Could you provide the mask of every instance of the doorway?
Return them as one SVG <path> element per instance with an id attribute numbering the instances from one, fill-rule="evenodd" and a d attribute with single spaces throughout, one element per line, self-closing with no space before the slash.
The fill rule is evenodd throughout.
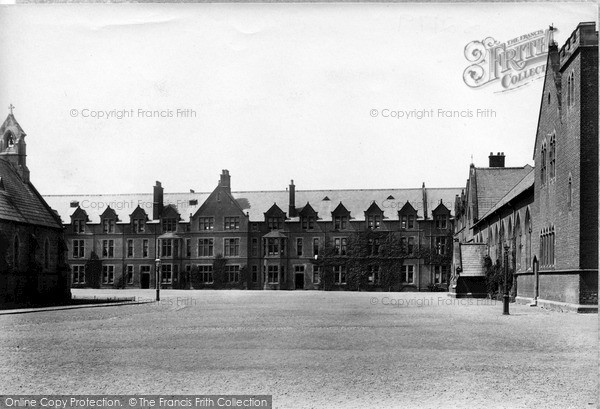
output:
<path id="1" fill-rule="evenodd" d="M 295 276 L 295 289 L 297 290 L 304 289 L 304 273 L 296 273 Z"/>

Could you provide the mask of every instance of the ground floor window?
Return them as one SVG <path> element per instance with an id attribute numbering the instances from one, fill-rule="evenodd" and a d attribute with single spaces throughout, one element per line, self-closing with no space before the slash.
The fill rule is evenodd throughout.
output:
<path id="1" fill-rule="evenodd" d="M 75 284 L 84 284 L 85 282 L 85 266 L 83 265 L 75 265 L 71 267 L 73 271 L 72 278 L 72 283 Z"/>
<path id="2" fill-rule="evenodd" d="M 268 278 L 268 283 L 273 284 L 279 283 L 279 266 L 277 265 L 269 265 L 268 268 L 268 275 L 267 280 Z"/>
<path id="3" fill-rule="evenodd" d="M 132 265 L 127 265 L 126 277 L 126 281 L 129 285 L 133 284 L 134 278 L 134 266 Z"/>
<path id="4" fill-rule="evenodd" d="M 254 265 L 250 268 L 252 268 L 251 277 L 251 279 L 253 283 L 257 283 L 258 281 L 258 266 Z"/>
<path id="5" fill-rule="evenodd" d="M 114 282 L 114 265 L 104 265 L 102 268 L 102 280 L 103 284 L 113 284 Z"/>
<path id="6" fill-rule="evenodd" d="M 319 266 L 313 266 L 313 276 L 312 280 L 314 284 L 319 284 L 320 282 L 320 271 Z"/>
<path id="7" fill-rule="evenodd" d="M 213 283 L 213 269 L 212 265 L 198 265 L 198 271 L 200 279 L 201 282 L 206 284 Z"/>
<path id="8" fill-rule="evenodd" d="M 411 284 L 414 283 L 414 265 L 403 265 L 402 268 L 402 282 Z"/>
<path id="9" fill-rule="evenodd" d="M 232 283 L 236 283 L 240 281 L 240 276 L 239 278 L 240 270 L 240 266 L 238 265 L 227 265 L 226 267 L 226 271 L 228 279 L 228 282 Z"/>
<path id="10" fill-rule="evenodd" d="M 434 267 L 434 284 L 443 284 L 447 282 L 447 278 L 449 274 L 449 270 L 451 268 L 448 266 L 439 266 L 439 265 Z"/>
<path id="11" fill-rule="evenodd" d="M 161 283 L 165 284 L 169 284 L 172 283 L 172 277 L 173 269 L 171 264 L 163 264 L 161 270 Z"/>

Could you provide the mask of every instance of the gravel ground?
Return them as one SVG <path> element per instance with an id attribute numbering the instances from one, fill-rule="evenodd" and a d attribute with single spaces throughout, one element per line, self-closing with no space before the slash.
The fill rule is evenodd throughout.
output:
<path id="1" fill-rule="evenodd" d="M 163 290 L 161 303 L 83 308 L 0 316 L 0 393 L 9 394 L 271 394 L 276 408 L 319 408 L 342 407 L 365 408 L 453 408 L 474 407 L 497 408 L 596 408 L 598 364 L 597 342 L 598 316 L 551 312 L 542 309 L 511 304 L 511 316 L 503 316 L 501 303 L 448 299 L 445 293 L 388 293 L 245 291 L 189 291 Z M 74 290 L 75 296 L 134 296 L 147 300 L 154 298 L 153 290 Z"/>

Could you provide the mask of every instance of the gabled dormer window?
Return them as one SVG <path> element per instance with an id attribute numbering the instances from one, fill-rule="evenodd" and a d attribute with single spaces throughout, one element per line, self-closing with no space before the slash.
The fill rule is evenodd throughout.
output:
<path id="1" fill-rule="evenodd" d="M 302 229 L 305 230 L 310 230 L 314 229 L 316 220 L 317 219 L 313 216 L 307 216 L 301 218 Z"/>
<path id="2" fill-rule="evenodd" d="M 344 215 L 340 215 L 338 216 L 334 216 L 334 229 L 338 230 L 342 230 L 347 228 L 348 218 L 349 217 Z"/>
<path id="3" fill-rule="evenodd" d="M 439 229 L 446 229 L 448 225 L 448 216 L 446 215 L 436 215 L 435 218 L 435 227 Z"/>
<path id="4" fill-rule="evenodd" d="M 106 233 L 114 233 L 115 231 L 115 220 L 113 219 L 103 219 L 103 232 Z"/>
<path id="5" fill-rule="evenodd" d="M 133 232 L 136 233 L 143 233 L 145 230 L 145 220 L 143 219 L 134 219 L 132 220 Z"/>
<path id="6" fill-rule="evenodd" d="M 166 218 L 162 219 L 162 231 L 165 232 L 175 232 L 177 229 L 177 222 L 175 218 Z"/>
<path id="7" fill-rule="evenodd" d="M 370 229 L 379 229 L 380 227 L 381 220 L 381 216 L 379 215 L 368 215 L 367 218 L 367 228 Z"/>
<path id="8" fill-rule="evenodd" d="M 73 232 L 77 234 L 78 233 L 84 233 L 85 231 L 85 220 L 79 219 L 74 219 L 73 222 Z"/>
<path id="9" fill-rule="evenodd" d="M 412 229 L 414 228 L 415 220 L 415 216 L 413 215 L 402 215 L 401 218 L 401 228 L 404 229 Z"/>
<path id="10" fill-rule="evenodd" d="M 275 230 L 282 229 L 283 222 L 281 217 L 268 217 L 267 220 L 268 228 L 271 230 Z"/>

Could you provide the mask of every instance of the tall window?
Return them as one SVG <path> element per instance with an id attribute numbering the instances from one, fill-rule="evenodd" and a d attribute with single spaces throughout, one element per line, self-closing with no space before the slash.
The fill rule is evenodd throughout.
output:
<path id="1" fill-rule="evenodd" d="M 144 239 L 142 243 L 142 256 L 143 258 L 147 258 L 149 255 L 149 243 L 148 239 Z"/>
<path id="2" fill-rule="evenodd" d="M 199 239 L 198 242 L 198 256 L 201 257 L 212 257 L 214 254 L 214 239 L 212 238 L 208 238 L 206 239 Z"/>
<path id="3" fill-rule="evenodd" d="M 163 264 L 161 270 L 161 283 L 165 284 L 169 284 L 172 283 L 172 275 L 173 271 L 172 266 L 171 264 Z"/>
<path id="4" fill-rule="evenodd" d="M 254 256 L 258 256 L 259 252 L 259 240 L 256 238 L 252 238 L 251 245 L 251 255 Z"/>
<path id="5" fill-rule="evenodd" d="M 240 239 L 238 238 L 227 238 L 225 239 L 224 240 L 224 256 L 232 256 L 236 257 L 239 256 L 239 243 Z"/>
<path id="6" fill-rule="evenodd" d="M 103 240 L 103 245 L 102 256 L 105 258 L 113 258 L 114 256 L 114 240 Z"/>
<path id="7" fill-rule="evenodd" d="M 279 241 L 279 239 L 275 238 L 268 238 L 267 241 L 267 254 L 270 255 L 278 255 L 280 250 Z"/>
<path id="8" fill-rule="evenodd" d="M 132 258 L 134 255 L 134 243 L 133 239 L 128 239 L 127 242 L 127 256 L 128 258 Z"/>
<path id="9" fill-rule="evenodd" d="M 567 191 L 567 205 L 569 210 L 571 210 L 572 206 L 572 202 L 573 198 L 572 197 L 573 193 L 572 182 L 572 177 L 573 176 L 569 175 Z"/>
<path id="10" fill-rule="evenodd" d="M 173 239 L 161 239 L 161 253 L 160 253 L 162 257 L 172 257 L 173 255 Z"/>
<path id="11" fill-rule="evenodd" d="M 333 268 L 334 272 L 335 282 L 337 284 L 346 284 L 346 270 L 345 266 L 334 266 Z"/>
<path id="12" fill-rule="evenodd" d="M 408 241 L 407 250 L 408 254 L 413 254 L 414 250 L 414 246 L 415 238 L 413 237 L 408 237 Z"/>
<path id="13" fill-rule="evenodd" d="M 435 246 L 434 244 L 436 254 L 440 255 L 444 255 L 446 254 L 447 246 L 447 238 L 445 237 L 436 237 L 435 240 Z"/>
<path id="14" fill-rule="evenodd" d="M 414 283 L 414 265 L 403 265 L 402 268 L 402 279 L 403 283 Z"/>
<path id="15" fill-rule="evenodd" d="M 104 265 L 102 268 L 102 280 L 103 284 L 113 284 L 114 282 L 114 265 Z"/>
<path id="16" fill-rule="evenodd" d="M 85 256 L 85 244 L 84 240 L 79 240 L 77 239 L 72 241 L 73 245 L 73 249 L 72 256 L 74 258 L 84 258 Z"/>
<path id="17" fill-rule="evenodd" d="M 191 239 L 187 238 L 189 239 L 185 239 L 185 249 L 186 253 L 185 253 L 187 258 L 190 258 L 191 256 Z"/>
<path id="18" fill-rule="evenodd" d="M 556 165 L 556 141 L 555 134 L 550 135 L 549 154 L 549 178 L 551 179 L 555 177 Z"/>
<path id="19" fill-rule="evenodd" d="M 303 254 L 303 239 L 301 238 L 297 238 L 297 245 L 296 243 L 297 251 L 297 256 L 302 256 Z"/>
<path id="20" fill-rule="evenodd" d="M 240 218 L 238 217 L 225 217 L 224 220 L 224 229 L 227 230 L 235 230 L 240 228 Z"/>
<path id="21" fill-rule="evenodd" d="M 251 279 L 253 283 L 257 283 L 258 281 L 258 266 L 254 265 L 252 267 L 251 275 Z"/>
<path id="22" fill-rule="evenodd" d="M 553 266 L 555 263 L 555 234 L 554 227 L 543 229 L 540 235 L 540 264 L 547 267 Z"/>
<path id="23" fill-rule="evenodd" d="M 450 268 L 451 267 L 443 265 L 445 266 L 436 265 L 434 269 L 434 284 L 443 284 L 447 282 L 447 278 L 449 275 Z"/>
<path id="24" fill-rule="evenodd" d="M 199 230 L 213 230 L 214 228 L 214 217 L 200 217 L 199 220 Z"/>
<path id="25" fill-rule="evenodd" d="M 85 282 L 85 266 L 83 265 L 73 265 L 72 268 L 73 273 L 72 274 L 72 284 L 84 284 Z"/>
<path id="26" fill-rule="evenodd" d="M 226 273 L 228 278 L 228 282 L 232 283 L 236 283 L 240 281 L 240 266 L 238 265 L 227 265 L 226 268 Z"/>
<path id="27" fill-rule="evenodd" d="M 213 281 L 213 266 L 211 265 L 198 265 L 198 269 L 201 283 L 207 283 L 205 284 L 212 283 Z"/>
<path id="28" fill-rule="evenodd" d="M 126 270 L 126 282 L 128 285 L 132 285 L 134 281 L 134 266 L 132 265 L 127 265 Z"/>
<path id="29" fill-rule="evenodd" d="M 313 241 L 313 254 L 314 256 L 318 256 L 319 252 L 319 238 L 314 238 Z"/>
<path id="30" fill-rule="evenodd" d="M 312 278 L 313 284 L 319 284 L 320 282 L 320 271 L 319 266 L 313 266 L 313 280 Z"/>
<path id="31" fill-rule="evenodd" d="M 541 179 L 541 183 L 544 184 L 546 183 L 547 171 L 546 153 L 547 149 L 546 143 L 545 140 L 542 144 L 541 155 L 541 164 L 540 169 Z"/>
<path id="32" fill-rule="evenodd" d="M 279 283 L 279 266 L 277 265 L 269 265 L 268 268 L 268 283 L 272 284 Z"/>

